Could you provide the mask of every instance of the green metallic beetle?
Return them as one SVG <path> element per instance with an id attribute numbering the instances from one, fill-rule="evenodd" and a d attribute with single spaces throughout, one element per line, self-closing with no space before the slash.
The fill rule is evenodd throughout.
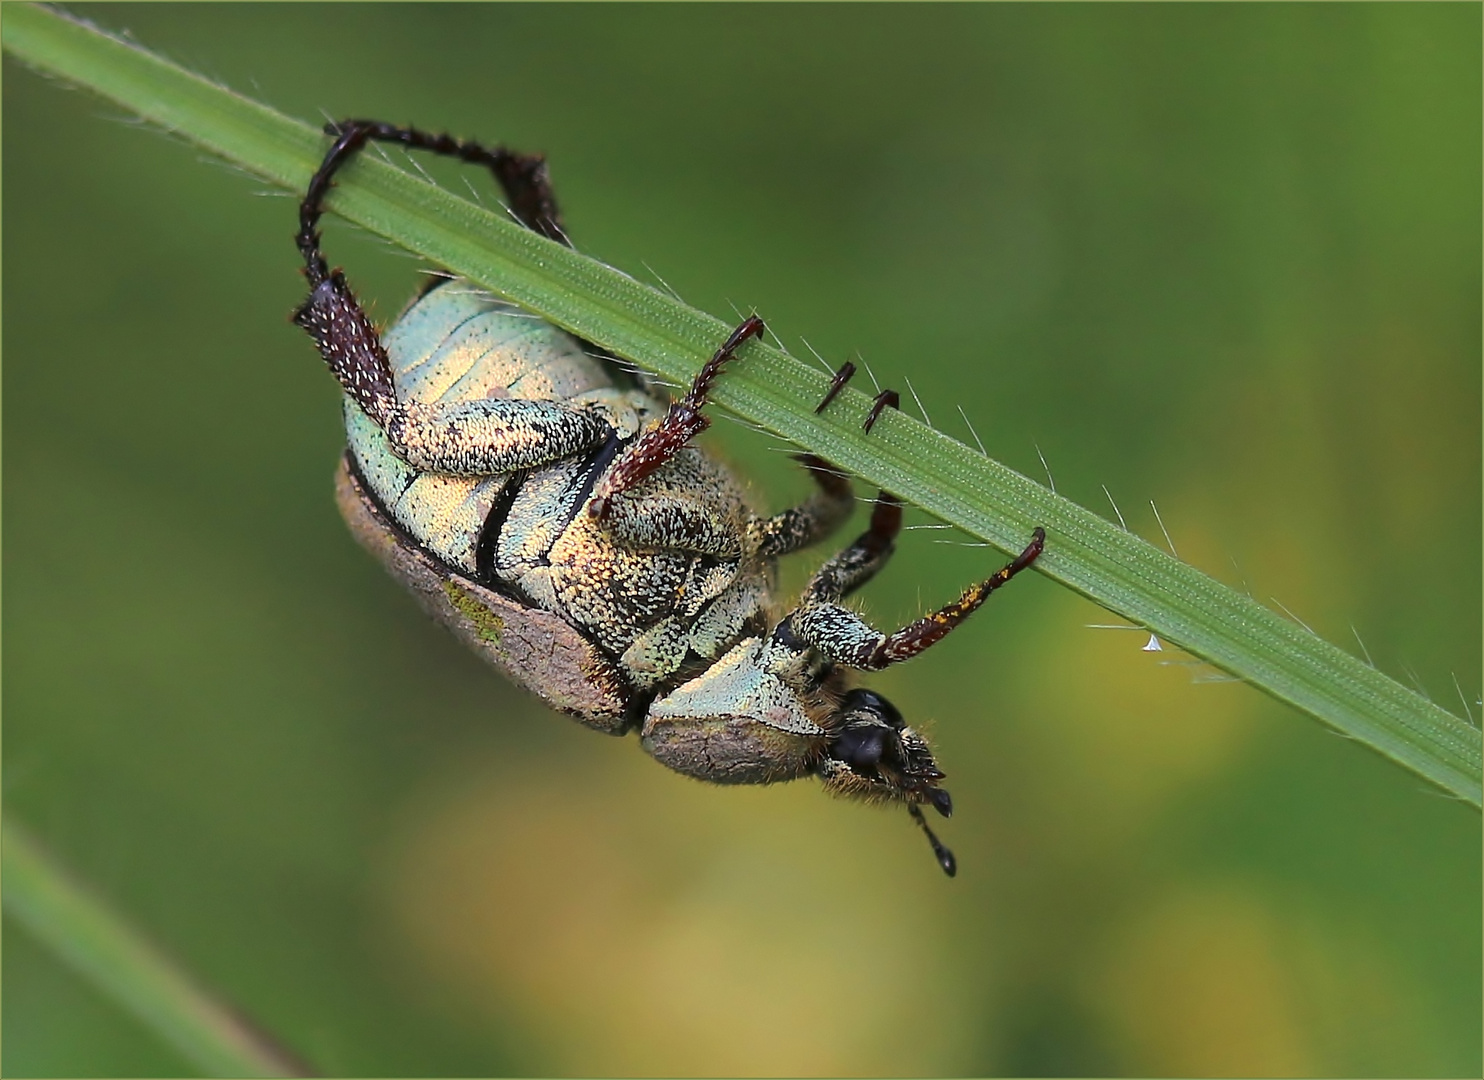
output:
<path id="1" fill-rule="evenodd" d="M 702 411 L 708 390 L 739 347 L 765 329 L 756 317 L 745 320 L 704 367 L 685 396 L 666 406 L 617 359 L 459 278 L 441 277 L 415 299 L 383 337 L 378 335 L 338 270 L 331 271 L 320 250 L 318 223 L 335 172 L 373 139 L 443 154 L 490 168 L 521 224 L 558 243 L 567 243 L 543 159 L 375 121 L 349 120 L 326 127 L 334 141 L 301 202 L 298 240 L 311 293 L 294 320 L 309 333 L 343 388 L 348 447 L 337 478 L 337 502 L 354 535 L 435 617 L 511 679 L 592 728 L 615 735 L 638 730 L 643 748 L 672 770 L 716 783 L 770 783 L 814 774 L 833 793 L 906 805 L 949 876 L 957 865 L 920 813 L 924 802 L 948 817 L 952 803 L 928 744 L 885 698 L 848 684 L 848 670 L 876 670 L 919 654 L 973 612 L 991 592 L 1038 558 L 1045 538 L 1040 528 L 1022 555 L 946 607 L 891 634 L 878 631 L 840 602 L 886 564 L 901 523 L 900 504 L 882 492 L 867 531 L 818 570 L 793 609 L 781 615 L 771 599 L 776 558 L 823 539 L 848 517 L 854 502 L 849 482 L 817 457 L 800 458 L 819 488 L 805 503 L 772 516 L 757 515 L 732 473 L 689 441 L 709 424 Z M 826 407 L 854 370 L 846 364 L 820 407 Z M 896 397 L 887 390 L 879 397 L 865 426 Z"/>

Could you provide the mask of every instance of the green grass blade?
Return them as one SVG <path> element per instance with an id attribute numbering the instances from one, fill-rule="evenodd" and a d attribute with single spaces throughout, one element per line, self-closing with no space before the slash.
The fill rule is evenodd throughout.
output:
<path id="1" fill-rule="evenodd" d="M 75 969 L 169 1043 L 205 1075 L 226 1077 L 311 1075 L 306 1068 L 246 1024 L 232 1009 L 213 998 L 140 934 L 60 868 L 26 831 L 7 819 L 0 831 L 0 849 L 3 853 L 4 910 Z"/>
<path id="2" fill-rule="evenodd" d="M 1475 806 L 1481 803 L 1481 740 L 1479 730 L 1311 633 L 1123 530 L 904 414 L 888 412 L 868 438 L 858 428 L 868 400 L 850 388 L 824 418 L 812 413 L 827 384 L 821 373 L 762 343 L 749 344 L 713 394 L 716 402 L 1009 553 L 1020 550 L 1036 524 L 1048 530 L 1047 550 L 1035 569 L 1139 625 L 1378 751 Z M 547 241 L 498 216 L 368 156 L 351 165 L 328 205 L 339 214 L 501 294 L 675 382 L 687 382 L 732 327 L 594 260 Z M 275 184 L 297 191 L 305 186 L 326 144 L 319 132 L 133 46 L 45 8 L 9 6 L 4 11 L 3 46 L 28 64 L 86 87 Z"/>

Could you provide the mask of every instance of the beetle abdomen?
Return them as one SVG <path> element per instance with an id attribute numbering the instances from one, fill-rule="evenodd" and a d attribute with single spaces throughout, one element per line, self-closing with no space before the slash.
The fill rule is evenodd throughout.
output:
<path id="1" fill-rule="evenodd" d="M 348 458 L 343 458 L 335 480 L 338 506 L 354 537 L 412 592 L 423 609 L 518 685 L 535 693 L 553 707 L 575 716 L 593 729 L 620 735 L 627 727 L 626 710 L 632 690 L 613 664 L 584 634 L 557 615 L 508 598 L 450 572 L 414 544 L 407 543 L 352 472 Z"/>
<path id="2" fill-rule="evenodd" d="M 415 301 L 383 337 L 399 401 L 425 403 L 470 401 L 488 397 L 559 401 L 613 386 L 603 367 L 583 352 L 577 341 L 560 329 L 457 278 L 436 287 Z M 363 478 L 392 518 L 442 561 L 470 576 L 477 574 L 476 550 L 484 524 L 510 479 L 509 475 L 461 476 L 418 471 L 393 453 L 384 431 L 347 397 L 345 407 L 347 438 Z"/>

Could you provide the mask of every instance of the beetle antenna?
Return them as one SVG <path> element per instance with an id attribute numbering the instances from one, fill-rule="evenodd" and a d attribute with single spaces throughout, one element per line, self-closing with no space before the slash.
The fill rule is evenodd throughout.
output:
<path id="1" fill-rule="evenodd" d="M 926 821 L 918 805 L 914 803 L 908 803 L 908 812 L 924 832 L 941 867 L 947 876 L 952 877 L 956 874 L 956 859 L 952 852 L 941 843 Z"/>

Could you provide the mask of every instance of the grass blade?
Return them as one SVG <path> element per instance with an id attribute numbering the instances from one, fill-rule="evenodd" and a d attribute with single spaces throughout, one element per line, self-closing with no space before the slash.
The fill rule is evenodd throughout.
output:
<path id="1" fill-rule="evenodd" d="M 62 870 L 27 832 L 7 819 L 0 834 L 0 848 L 3 852 L 4 910 L 77 971 L 168 1042 L 205 1075 L 227 1077 L 313 1075 L 200 986 L 88 890 Z"/>
<path id="2" fill-rule="evenodd" d="M 887 412 L 868 438 L 857 427 L 868 398 L 850 388 L 823 418 L 812 412 L 827 386 L 825 376 L 773 348 L 754 342 L 713 394 L 718 404 L 836 463 L 1007 552 L 1017 552 L 1037 524 L 1048 530 L 1047 550 L 1036 569 L 1121 616 L 1363 743 L 1477 807 L 1481 801 L 1480 730 L 1274 612 L 1054 493 L 901 413 Z M 499 216 L 368 156 L 351 165 L 328 204 L 332 210 L 676 382 L 686 383 L 732 326 L 593 260 L 542 239 Z M 144 50 L 49 9 L 16 5 L 5 8 L 3 45 L 21 60 L 104 96 L 278 186 L 300 191 L 318 163 L 325 142 L 318 130 L 191 74 Z"/>

